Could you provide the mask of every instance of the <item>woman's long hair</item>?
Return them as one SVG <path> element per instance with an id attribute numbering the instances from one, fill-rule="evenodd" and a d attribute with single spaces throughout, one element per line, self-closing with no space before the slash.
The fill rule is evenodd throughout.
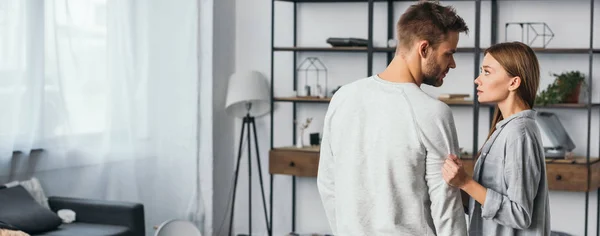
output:
<path id="1" fill-rule="evenodd" d="M 540 74 L 539 63 L 535 52 L 528 46 L 520 42 L 506 42 L 493 45 L 485 50 L 484 55 L 490 54 L 500 64 L 510 77 L 520 77 L 521 83 L 517 91 L 517 96 L 530 108 L 534 107 L 537 91 L 539 86 Z M 496 124 L 504 118 L 501 113 L 498 106 L 496 104 L 493 120 L 486 140 L 488 140 L 492 134 L 496 129 Z"/>

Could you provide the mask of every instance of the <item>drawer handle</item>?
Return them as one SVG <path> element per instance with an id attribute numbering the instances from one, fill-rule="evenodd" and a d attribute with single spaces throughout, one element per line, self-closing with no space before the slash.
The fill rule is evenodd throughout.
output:
<path id="1" fill-rule="evenodd" d="M 292 167 L 296 166 L 294 165 L 296 164 L 292 161 L 293 162 L 290 162 L 289 166 Z"/>
<path id="2" fill-rule="evenodd" d="M 557 175 L 556 178 L 556 180 L 562 180 L 562 176 L 561 175 Z"/>

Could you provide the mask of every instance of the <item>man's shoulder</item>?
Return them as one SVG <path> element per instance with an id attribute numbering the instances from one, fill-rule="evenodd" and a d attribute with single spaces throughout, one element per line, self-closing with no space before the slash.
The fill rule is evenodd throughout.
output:
<path id="1" fill-rule="evenodd" d="M 428 95 L 423 92 L 423 94 L 415 93 L 413 97 L 409 98 L 410 102 L 411 102 L 417 116 L 424 116 L 429 119 L 434 118 L 446 118 L 453 115 L 450 107 L 445 103 Z"/>
<path id="2" fill-rule="evenodd" d="M 346 97 L 352 97 L 367 87 L 366 85 L 372 81 L 372 77 L 365 77 L 367 78 L 362 78 L 351 82 L 340 86 L 332 96 L 331 99 L 330 106 L 333 104 L 341 102 L 339 101 L 341 100 L 345 100 Z"/>
<path id="3" fill-rule="evenodd" d="M 342 94 L 347 93 L 350 91 L 361 90 L 359 89 L 364 88 L 365 85 L 373 81 L 372 75 L 371 77 L 366 77 L 360 78 L 356 80 L 350 82 L 346 84 L 340 86 L 340 87 L 336 92 L 335 94 Z"/>

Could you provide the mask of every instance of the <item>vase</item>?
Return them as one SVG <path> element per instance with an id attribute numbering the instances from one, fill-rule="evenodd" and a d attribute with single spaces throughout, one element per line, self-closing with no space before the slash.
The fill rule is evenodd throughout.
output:
<path id="1" fill-rule="evenodd" d="M 303 131 L 300 131 L 296 139 L 296 147 L 298 148 L 302 148 L 304 147 L 303 136 Z"/>
<path id="2" fill-rule="evenodd" d="M 579 101 L 579 97 L 581 89 L 581 83 L 579 83 L 575 88 L 575 89 L 568 94 L 567 94 L 565 99 L 564 102 L 567 103 L 578 103 Z"/>

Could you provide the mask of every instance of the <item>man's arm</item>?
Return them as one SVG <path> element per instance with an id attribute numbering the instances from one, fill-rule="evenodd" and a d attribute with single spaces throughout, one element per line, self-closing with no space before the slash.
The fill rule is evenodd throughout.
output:
<path id="1" fill-rule="evenodd" d="M 335 160 L 330 145 L 330 123 L 329 121 L 330 117 L 328 114 L 325 119 L 322 138 L 320 146 L 320 155 L 317 180 L 317 186 L 325 211 L 328 220 L 331 228 L 333 235 L 337 235 L 337 229 L 335 207 Z"/>
<path id="2" fill-rule="evenodd" d="M 426 158 L 426 169 L 425 178 L 428 189 L 428 193 L 431 201 L 430 209 L 437 235 L 467 235 L 464 210 L 461 195 L 459 189 L 449 186 L 444 180 L 442 176 L 442 168 L 448 154 L 458 154 L 458 144 L 456 131 L 453 116 L 449 107 L 440 105 L 437 110 L 433 110 L 433 114 L 429 114 L 429 119 L 425 121 L 423 120 L 418 121 L 422 134 L 422 141 L 427 153 Z"/>

